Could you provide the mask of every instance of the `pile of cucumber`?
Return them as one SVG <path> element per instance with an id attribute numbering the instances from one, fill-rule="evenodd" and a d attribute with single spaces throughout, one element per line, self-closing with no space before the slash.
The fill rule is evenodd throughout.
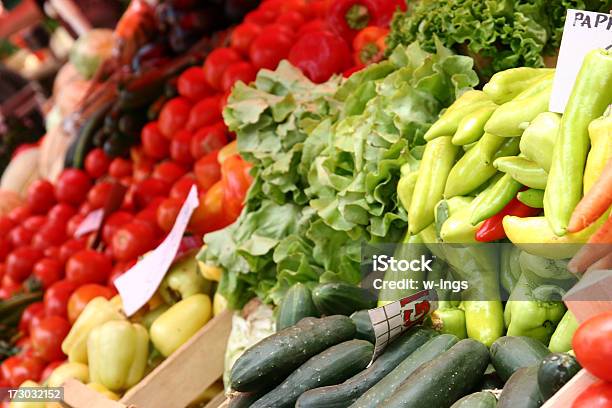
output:
<path id="1" fill-rule="evenodd" d="M 320 318 L 307 317 L 261 341 L 246 351 L 232 367 L 230 377 L 230 407 L 278 408 L 287 407 L 312 408 L 438 407 L 467 408 L 524 408 L 539 407 L 581 369 L 576 360 L 569 354 L 553 354 L 540 341 L 525 337 L 501 337 L 489 349 L 477 341 L 469 339 L 461 340 L 450 334 L 440 334 L 431 329 L 420 326 L 409 329 L 392 342 L 378 358 L 370 364 L 374 350 L 372 330 L 364 330 L 367 314 L 365 310 L 351 316 L 335 315 Z"/>

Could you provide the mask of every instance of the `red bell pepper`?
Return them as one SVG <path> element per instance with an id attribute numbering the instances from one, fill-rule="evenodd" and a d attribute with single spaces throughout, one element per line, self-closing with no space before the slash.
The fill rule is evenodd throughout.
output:
<path id="1" fill-rule="evenodd" d="M 386 47 L 385 40 L 390 30 L 386 28 L 373 26 L 369 26 L 361 31 L 356 36 L 353 41 L 353 55 L 354 61 L 358 66 L 366 65 L 380 61 L 383 58 Z"/>
<path id="2" fill-rule="evenodd" d="M 503 218 L 507 215 L 522 217 L 529 217 L 537 215 L 541 212 L 541 209 L 530 207 L 522 203 L 516 198 L 514 198 L 498 213 L 484 221 L 483 223 L 476 233 L 475 237 L 478 242 L 489 242 L 499 240 L 505 238 L 506 234 L 503 227 Z"/>
<path id="3" fill-rule="evenodd" d="M 405 2 L 401 0 L 334 0 L 330 5 L 327 11 L 327 21 L 329 28 L 348 41 L 351 42 L 358 32 L 368 26 L 388 27 L 390 21 L 395 11 L 399 8 L 405 10 L 406 6 Z"/>
<path id="4" fill-rule="evenodd" d="M 321 83 L 329 79 L 333 74 L 342 72 L 351 66 L 351 59 L 349 47 L 342 38 L 328 31 L 317 31 L 307 33 L 300 37 L 290 50 L 288 59 L 291 64 L 297 67 L 311 80 L 316 83 Z"/>

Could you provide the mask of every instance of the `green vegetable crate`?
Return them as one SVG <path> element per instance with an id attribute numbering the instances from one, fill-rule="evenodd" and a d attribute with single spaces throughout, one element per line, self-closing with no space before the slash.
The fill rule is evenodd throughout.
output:
<path id="1" fill-rule="evenodd" d="M 129 390 L 118 402 L 110 400 L 76 380 L 69 380 L 64 385 L 64 405 L 71 408 L 153 408 L 186 407 L 200 395 L 203 391 L 213 384 L 221 377 L 223 372 L 225 351 L 231 328 L 232 315 L 230 311 L 225 311 L 210 321 L 184 345 L 169 357 L 138 384 Z M 206 408 L 215 408 L 223 403 L 224 397 L 219 396 L 210 401 Z"/>

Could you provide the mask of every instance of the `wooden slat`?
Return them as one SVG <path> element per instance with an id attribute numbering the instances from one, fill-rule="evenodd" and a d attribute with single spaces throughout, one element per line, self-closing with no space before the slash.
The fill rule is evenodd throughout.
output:
<path id="1" fill-rule="evenodd" d="M 225 311 L 213 319 L 178 350 L 169 357 L 137 385 L 128 391 L 120 402 L 127 405 L 133 405 L 144 408 L 156 408 L 185 407 L 218 379 L 223 373 L 225 351 L 231 327 L 231 311 Z"/>
<path id="2" fill-rule="evenodd" d="M 576 398 L 590 385 L 598 380 L 585 370 L 582 370 L 577 374 L 560 390 L 541 407 L 544 408 L 567 408 L 571 407 Z"/>
<path id="3" fill-rule="evenodd" d="M 105 397 L 101 394 L 91 389 L 75 379 L 69 379 L 63 384 L 64 390 L 64 403 L 71 408 L 128 408 L 124 404 L 110 400 Z"/>
<path id="4" fill-rule="evenodd" d="M 224 404 L 226 400 L 226 396 L 224 392 L 221 392 L 206 404 L 204 408 L 219 408 Z"/>
<path id="5" fill-rule="evenodd" d="M 565 303 L 575 316 L 578 322 L 582 322 L 593 316 L 606 311 L 612 311 L 612 271 L 606 270 L 591 271 L 584 275 L 582 279 L 564 296 Z"/>

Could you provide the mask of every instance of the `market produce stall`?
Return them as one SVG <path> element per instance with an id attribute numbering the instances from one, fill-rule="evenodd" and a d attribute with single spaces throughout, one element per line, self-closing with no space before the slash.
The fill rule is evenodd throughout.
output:
<path id="1" fill-rule="evenodd" d="M 8 167 L 7 184 L 22 167 L 23 182 L 11 189 L 15 200 L 0 216 L 0 316 L 3 320 L 0 384 L 21 391 L 62 387 L 66 405 L 80 408 L 95 400 L 100 407 L 249 407 L 610 407 L 610 301 L 606 283 L 611 281 L 612 54 L 606 48 L 609 1 L 578 2 L 443 2 L 433 10 L 433 3 L 386 0 L 268 0 L 245 7 L 243 21 L 218 5 L 237 24 L 226 29 L 191 2 L 166 1 L 154 6 L 134 0 L 114 31 L 91 31 L 77 41 L 58 83 L 52 122 L 38 151 L 39 164 L 21 152 Z M 29 401 L 2 402 L 11 407 L 56 407 L 59 401 Z M 194 19 L 193 31 L 178 41 L 177 32 Z"/>

